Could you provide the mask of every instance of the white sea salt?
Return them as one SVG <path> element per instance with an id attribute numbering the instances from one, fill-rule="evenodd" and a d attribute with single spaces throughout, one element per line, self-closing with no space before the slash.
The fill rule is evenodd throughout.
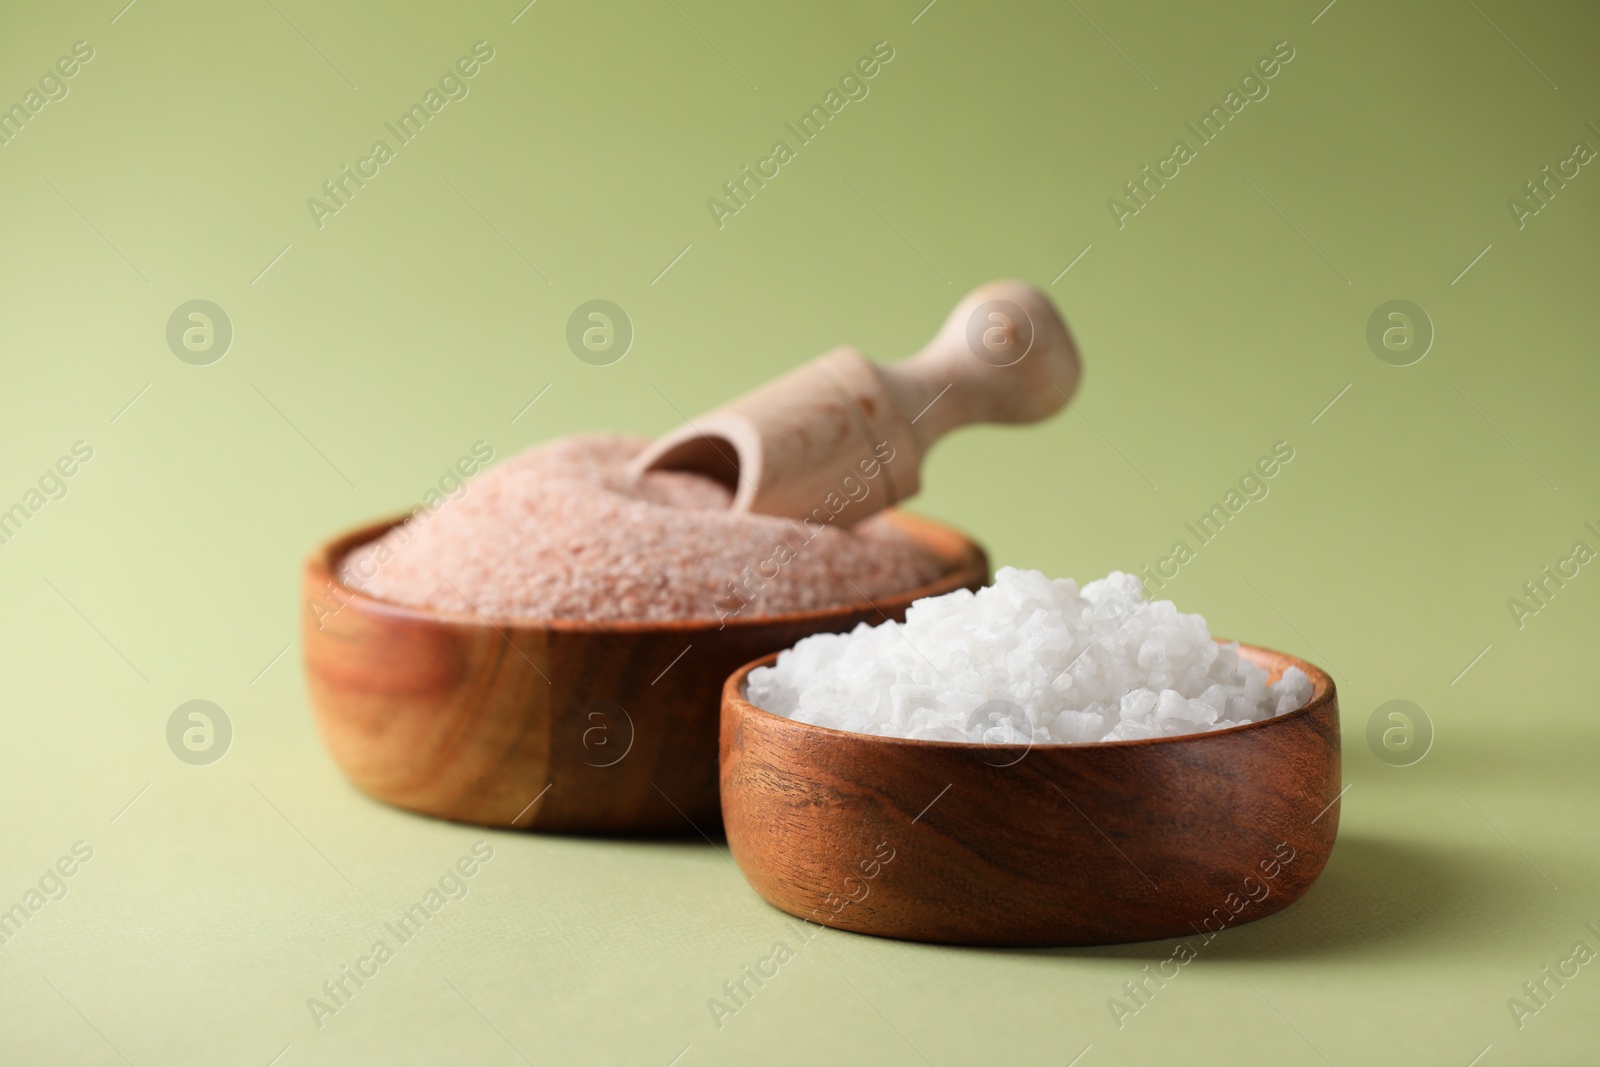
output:
<path id="1" fill-rule="evenodd" d="M 1180 613 L 1171 601 L 1146 601 L 1139 578 L 1119 571 L 1084 586 L 1035 571 L 1005 567 L 989 587 L 915 601 L 902 624 L 859 625 L 848 634 L 815 634 L 780 654 L 775 666 L 750 672 L 747 698 L 761 708 L 807 723 L 861 733 L 910 738 L 996 744 L 1081 743 L 1171 736 L 1222 729 L 1279 715 L 1303 706 L 1313 693 L 1308 675 L 1293 666 L 1271 685 L 1265 671 L 1239 656 L 1236 644 L 1216 644 L 1202 615 Z"/>

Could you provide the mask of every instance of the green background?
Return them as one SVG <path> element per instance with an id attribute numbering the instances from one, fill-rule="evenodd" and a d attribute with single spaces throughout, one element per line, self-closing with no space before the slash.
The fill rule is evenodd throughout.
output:
<path id="1" fill-rule="evenodd" d="M 10 104 L 79 39 L 96 55 L 0 154 L 0 508 L 12 505 L 79 439 L 95 454 L 0 552 L 4 608 L 0 908 L 18 901 L 78 839 L 95 855 L 0 953 L 0 1057 L 8 1063 L 156 1064 L 711 1063 L 1594 1063 L 1600 1029 L 1600 965 L 1590 964 L 1519 1030 L 1505 1002 L 1600 924 L 1594 661 L 1600 626 L 1600 566 L 1588 565 L 1519 629 L 1505 602 L 1600 523 L 1595 472 L 1600 175 L 1591 163 L 1520 230 L 1506 202 L 1581 139 L 1600 149 L 1600 16 L 1581 3 L 1337 1 L 1213 5 L 824 3 L 793 10 L 696 0 L 409 5 L 113 0 L 0 13 L 0 103 Z M 1047 286 L 1073 327 L 1087 366 L 1079 403 L 1043 426 L 963 431 L 932 454 L 916 509 L 973 531 L 1002 562 L 1084 579 L 1152 563 L 1277 440 L 1296 458 L 1166 590 L 1220 633 L 1300 653 L 1332 670 L 1342 693 L 1347 784 L 1339 844 L 1321 881 L 1291 910 L 1225 934 L 1119 1030 L 1106 1003 L 1172 944 L 1039 952 L 938 948 L 825 932 L 804 946 L 703 840 L 611 841 L 487 833 L 389 811 L 348 787 L 314 738 L 298 664 L 297 564 L 329 532 L 415 503 L 479 439 L 503 455 L 562 434 L 603 429 L 652 434 L 843 341 L 885 360 L 916 350 L 968 287 L 1005 275 Z M 496 854 L 454 902 L 319 1031 L 304 1004 L 481 837 Z M 869 88 L 720 230 L 704 203 L 881 39 L 896 51 Z M 470 87 L 319 231 L 305 204 L 480 39 L 496 50 Z M 1106 203 L 1284 39 L 1296 58 L 1121 230 Z M 622 305 L 637 333 L 626 359 L 591 367 L 566 349 L 567 316 L 594 297 Z M 181 363 L 164 339 L 169 315 L 193 298 L 220 304 L 236 332 L 226 357 L 208 367 Z M 1394 368 L 1367 347 L 1367 318 L 1392 298 L 1424 307 L 1437 335 L 1421 363 Z M 193 768 L 167 750 L 168 715 L 197 697 L 223 706 L 235 731 L 225 759 Z M 1421 763 L 1391 767 L 1364 740 L 1369 715 L 1392 698 L 1419 704 L 1437 735 Z M 719 1030 L 705 1002 L 781 938 L 799 955 Z"/>

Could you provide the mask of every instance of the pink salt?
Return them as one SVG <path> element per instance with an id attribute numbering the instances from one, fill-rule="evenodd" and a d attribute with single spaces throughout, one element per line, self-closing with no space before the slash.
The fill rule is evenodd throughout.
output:
<path id="1" fill-rule="evenodd" d="M 550 620 L 638 620 L 739 619 L 831 607 L 901 593 L 936 580 L 944 571 L 938 558 L 878 515 L 849 530 L 727 510 L 732 496 L 726 486 L 694 473 L 652 472 L 634 480 L 626 471 L 627 462 L 648 443 L 642 439 L 607 435 L 566 437 L 523 452 L 478 475 L 457 498 L 417 516 L 346 557 L 340 577 L 347 585 L 384 600 L 452 612 Z"/>

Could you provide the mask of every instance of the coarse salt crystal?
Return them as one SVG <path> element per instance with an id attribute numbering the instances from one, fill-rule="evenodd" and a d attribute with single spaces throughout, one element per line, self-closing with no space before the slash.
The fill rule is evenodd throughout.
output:
<path id="1" fill-rule="evenodd" d="M 875 735 L 995 744 L 1081 743 L 1173 736 L 1222 729 L 1272 717 L 1302 707 L 1313 694 L 1309 676 L 1293 666 L 1271 685 L 1266 672 L 1239 655 L 1237 644 L 1216 644 L 1202 615 L 1180 613 L 1171 601 L 1147 601 L 1139 579 L 1119 571 L 1079 589 L 1075 582 L 1008 567 L 997 572 L 994 584 L 974 594 L 966 590 L 914 602 L 903 624 L 859 625 L 848 634 L 815 635 L 780 654 L 775 664 L 749 673 L 747 699 L 768 711 L 820 726 Z"/>

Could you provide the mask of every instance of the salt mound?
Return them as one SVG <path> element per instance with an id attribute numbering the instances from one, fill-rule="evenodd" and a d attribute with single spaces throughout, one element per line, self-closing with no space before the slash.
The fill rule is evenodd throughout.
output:
<path id="1" fill-rule="evenodd" d="M 946 571 L 942 561 L 881 513 L 847 529 L 729 510 L 731 490 L 703 476 L 666 470 L 631 476 L 627 466 L 648 440 L 607 435 L 583 435 L 559 439 L 525 451 L 483 472 L 433 511 L 423 509 L 399 527 L 350 553 L 341 566 L 341 581 L 380 599 L 450 612 L 537 619 L 722 621 L 828 608 L 899 594 L 934 581 Z"/>
<path id="2" fill-rule="evenodd" d="M 1146 601 L 1139 578 L 1119 571 L 1079 589 L 1075 582 L 1006 566 L 989 587 L 918 600 L 909 608 L 905 624 L 859 625 L 850 633 L 812 635 L 780 655 L 775 665 L 750 672 L 746 695 L 758 707 L 807 723 L 861 733 L 908 738 L 983 743 L 1077 743 L 1161 737 L 1216 730 L 1264 719 L 1302 707 L 1313 693 L 1308 675 L 1293 666 L 1269 686 L 1266 672 L 1238 656 L 1238 645 L 1214 643 L 1202 615 L 1180 613 L 1171 601 Z"/>

